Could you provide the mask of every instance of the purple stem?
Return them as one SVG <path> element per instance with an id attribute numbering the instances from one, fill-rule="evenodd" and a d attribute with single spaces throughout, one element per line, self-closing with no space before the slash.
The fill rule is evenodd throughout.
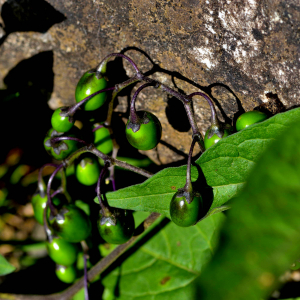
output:
<path id="1" fill-rule="evenodd" d="M 187 189 L 189 192 L 192 188 L 191 183 L 191 165 L 192 155 L 194 148 L 196 142 L 198 138 L 198 136 L 195 136 L 192 141 L 189 153 L 187 164 L 186 182 L 185 189 Z"/>
<path id="2" fill-rule="evenodd" d="M 47 188 L 47 202 L 46 206 L 48 205 L 50 209 L 52 214 L 55 215 L 57 211 L 53 204 L 51 200 L 51 196 L 50 194 L 52 182 L 55 176 L 64 165 L 62 164 L 60 164 L 54 171 L 51 175 L 48 181 Z"/>
<path id="3" fill-rule="evenodd" d="M 63 137 L 55 137 L 50 139 L 50 141 L 51 145 L 60 141 L 65 140 L 72 140 L 77 142 L 82 143 L 86 145 L 87 145 L 89 144 L 85 141 L 75 137 L 61 136 Z"/>
<path id="4" fill-rule="evenodd" d="M 98 91 L 90 95 L 82 100 L 76 104 L 70 107 L 67 114 L 70 116 L 74 115 L 74 114 L 79 107 L 90 99 L 98 94 L 112 90 L 116 89 L 114 88 L 116 87 L 108 87 L 110 88 L 106 88 Z"/>
<path id="5" fill-rule="evenodd" d="M 123 54 L 117 53 L 112 53 L 108 55 L 101 61 L 102 62 L 98 65 L 97 70 L 98 71 L 96 72 L 101 73 L 101 69 L 103 64 L 105 63 L 106 64 L 108 59 L 111 57 L 121 57 L 127 60 L 134 68 L 137 74 L 141 72 L 140 71 L 136 64 L 127 56 Z"/>
<path id="6" fill-rule="evenodd" d="M 147 87 L 153 85 L 153 83 L 145 83 L 137 89 L 137 90 L 134 94 L 131 101 L 130 106 L 130 121 L 135 124 L 139 123 L 138 122 L 138 117 L 136 113 L 135 106 L 135 101 L 138 95 L 141 91 L 142 90 Z"/>
<path id="7" fill-rule="evenodd" d="M 94 132 L 99 129 L 106 126 L 103 125 L 100 125 L 96 127 L 91 131 Z"/>
<path id="8" fill-rule="evenodd" d="M 107 208 L 104 204 L 102 200 L 100 185 L 101 187 L 101 181 L 103 180 L 104 176 L 105 175 L 107 171 L 109 166 L 110 166 L 110 162 L 107 161 L 102 169 L 99 177 L 97 183 L 97 188 L 96 188 L 98 200 L 102 211 L 104 212 L 108 209 Z"/>
<path id="9" fill-rule="evenodd" d="M 50 166 L 56 167 L 59 165 L 52 163 L 46 163 L 48 164 L 44 164 L 39 170 L 38 179 L 38 185 L 39 191 L 44 191 L 44 186 L 43 182 L 44 183 L 42 174 L 45 167 Z"/>
<path id="10" fill-rule="evenodd" d="M 188 96 L 191 100 L 193 96 L 198 95 L 204 97 L 207 101 L 210 106 L 211 110 L 211 121 L 212 125 L 218 125 L 219 123 L 219 121 L 217 117 L 215 107 L 211 99 L 205 94 L 201 92 L 196 92 L 189 95 Z"/>
<path id="11" fill-rule="evenodd" d="M 84 253 L 84 288 L 85 300 L 89 300 L 88 287 L 88 283 L 87 268 L 87 255 L 88 254 Z"/>
<path id="12" fill-rule="evenodd" d="M 116 191 L 115 179 L 111 179 L 113 190 L 114 191 Z"/>

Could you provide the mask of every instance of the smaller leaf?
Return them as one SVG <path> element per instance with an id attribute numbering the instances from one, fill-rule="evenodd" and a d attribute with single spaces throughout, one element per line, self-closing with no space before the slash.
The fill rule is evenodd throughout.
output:
<path id="1" fill-rule="evenodd" d="M 1 254 L 0 256 L 0 276 L 6 275 L 12 273 L 16 268 L 9 263 L 7 261 Z"/>

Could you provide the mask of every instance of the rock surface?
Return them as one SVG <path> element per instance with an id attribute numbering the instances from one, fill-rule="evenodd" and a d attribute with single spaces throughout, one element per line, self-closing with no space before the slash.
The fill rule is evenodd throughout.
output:
<path id="1" fill-rule="evenodd" d="M 212 96 L 219 109 L 218 113 L 229 122 L 238 114 L 275 99 L 288 108 L 300 104 L 300 4 L 298 0 L 281 1 L 277 0 L 226 0 L 177 0 L 172 1 L 158 0 L 96 0 L 92 1 L 76 0 L 48 0 L 43 11 L 46 17 L 35 16 L 40 24 L 44 22 L 42 31 L 33 26 L 26 26 L 21 22 L 20 28 L 9 25 L 6 16 L 9 6 L 13 6 L 14 16 L 29 13 L 12 5 L 15 1 L 0 1 L 1 8 L 0 31 L 0 89 L 5 89 L 4 80 L 9 71 L 20 62 L 44 51 L 53 51 L 54 90 L 49 101 L 49 106 L 54 109 L 62 105 L 74 104 L 74 89 L 83 72 L 97 65 L 104 56 L 112 52 L 122 52 L 132 58 L 143 72 L 180 91 L 187 94 L 201 90 Z M 191 131 L 184 114 L 181 119 L 183 108 L 181 103 L 162 92 L 150 87 L 142 91 L 137 102 L 137 108 L 150 110 L 161 120 L 163 131 L 163 142 L 155 149 L 146 153 L 159 164 L 166 164 L 184 157 L 180 152 L 188 153 L 191 136 Z M 194 106 L 198 125 L 203 135 L 209 126 L 210 112 L 208 104 L 200 97 L 195 97 Z M 122 63 L 116 60 L 109 75 L 112 81 L 123 80 L 133 75 L 133 70 L 127 62 Z M 136 90 L 136 86 L 119 97 L 116 111 L 121 111 L 124 122 L 128 116 L 127 104 L 129 97 Z M 33 1 L 18 1 L 19 5 L 32 5 Z M 274 112 L 273 105 L 269 104 L 269 109 Z M 50 17 L 46 14 L 50 11 Z"/>

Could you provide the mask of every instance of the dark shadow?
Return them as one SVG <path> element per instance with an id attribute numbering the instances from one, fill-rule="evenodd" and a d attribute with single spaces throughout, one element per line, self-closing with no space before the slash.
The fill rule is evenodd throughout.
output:
<path id="1" fill-rule="evenodd" d="M 51 126 L 50 119 L 52 112 L 49 108 L 47 102 L 50 98 L 53 88 L 53 55 L 52 51 L 46 51 L 38 54 L 28 59 L 21 61 L 17 66 L 12 69 L 4 79 L 7 89 L 5 90 L 0 90 L 0 102 L 1 106 L 0 117 L 0 124 L 2 136 L 1 151 L 2 158 L 11 148 L 19 148 L 23 150 L 23 162 L 35 167 L 39 167 L 48 160 L 49 162 L 49 157 L 44 149 L 43 142 L 44 137 Z"/>
<path id="2" fill-rule="evenodd" d="M 61 13 L 55 9 L 47 2 L 43 0 L 7 0 L 3 5 L 1 11 L 1 16 L 4 22 L 4 26 L 5 34 L 0 40 L 0 46 L 9 34 L 13 32 L 24 31 L 34 31 L 43 33 L 47 31 L 52 26 L 57 23 L 59 23 L 67 19 L 62 13 Z"/>
<path id="3" fill-rule="evenodd" d="M 270 297 L 269 300 L 284 299 L 292 298 L 290 299 L 292 299 L 300 297 L 300 282 L 290 281 L 292 282 L 286 282 L 282 287 L 277 290 L 278 297 L 277 298 L 273 297 Z"/>
<path id="4" fill-rule="evenodd" d="M 271 92 L 267 93 L 265 95 L 268 100 L 267 102 L 263 103 L 255 108 L 254 109 L 262 112 L 268 115 L 268 117 L 270 117 L 275 114 L 286 111 L 286 109 L 284 105 L 280 100 L 277 94 L 275 94 Z"/>

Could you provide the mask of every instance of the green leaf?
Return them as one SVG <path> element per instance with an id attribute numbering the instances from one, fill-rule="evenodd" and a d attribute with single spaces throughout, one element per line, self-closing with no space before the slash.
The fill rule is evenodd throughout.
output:
<path id="1" fill-rule="evenodd" d="M 106 289 L 115 293 L 117 299 L 124 299 L 129 300 L 134 299 L 145 300 L 149 299 L 154 300 L 162 299 L 166 300 L 171 299 L 190 300 L 194 298 L 196 288 L 195 284 L 195 280 L 199 275 L 203 267 L 211 258 L 217 242 L 219 229 L 225 218 L 223 214 L 218 214 L 209 217 L 197 225 L 186 228 L 179 227 L 166 219 L 161 222 L 154 231 L 153 236 L 141 248 L 128 250 L 132 253 L 118 268 L 112 271 L 103 279 L 102 283 Z"/>
<path id="2" fill-rule="evenodd" d="M 207 209 L 211 212 L 222 210 L 222 206 L 229 200 L 238 194 L 245 182 L 249 173 L 266 147 L 284 130 L 289 123 L 296 120 L 300 121 L 300 109 L 293 110 L 279 114 L 263 122 L 251 126 L 220 141 L 209 149 L 197 160 L 195 165 L 192 169 L 192 180 L 196 189 L 200 191 L 205 201 Z M 156 174 L 152 177 L 141 184 L 128 187 L 106 195 L 109 205 L 120 208 L 140 211 L 157 212 L 165 215 L 169 217 L 169 203 L 176 190 L 184 186 L 186 175 L 186 166 L 164 169 Z M 94 202 L 98 202 L 97 197 Z"/>
<path id="3" fill-rule="evenodd" d="M 293 262 L 300 257 L 300 224 L 299 220 L 300 212 L 300 139 L 299 120 L 281 134 L 276 141 L 266 150 L 249 176 L 248 181 L 243 191 L 232 204 L 232 208 L 228 213 L 228 218 L 223 227 L 220 246 L 214 258 L 200 278 L 199 299 L 238 300 L 246 299 L 253 300 L 267 298 L 278 285 L 278 278 L 288 270 Z"/>
<path id="4" fill-rule="evenodd" d="M 1 276 L 12 273 L 16 268 L 9 263 L 7 261 L 1 254 L 0 256 L 0 276 Z"/>

